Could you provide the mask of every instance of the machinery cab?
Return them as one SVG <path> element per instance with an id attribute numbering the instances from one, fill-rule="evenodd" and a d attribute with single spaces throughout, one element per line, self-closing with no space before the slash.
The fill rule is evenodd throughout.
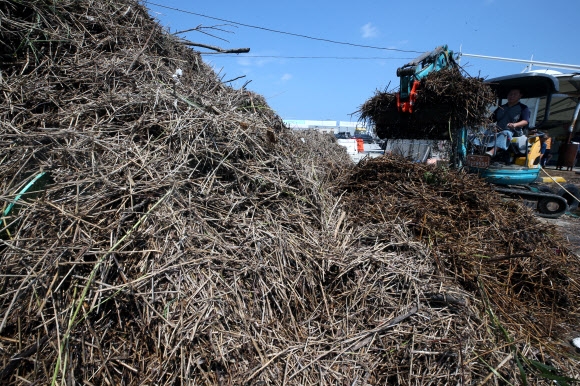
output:
<path id="1" fill-rule="evenodd" d="M 528 72 L 489 79 L 485 81 L 492 89 L 498 98 L 498 105 L 501 105 L 503 101 L 507 99 L 507 95 L 511 89 L 519 89 L 522 94 L 522 101 L 527 101 L 528 107 L 533 111 L 530 120 L 530 127 L 535 128 L 544 125 L 550 115 L 550 111 L 552 96 L 559 91 L 559 80 L 553 75 L 541 72 Z M 542 120 L 538 122 L 538 100 L 545 97 L 545 111 L 540 117 Z"/>
<path id="2" fill-rule="evenodd" d="M 558 79 L 559 85 L 559 91 L 553 95 L 551 106 L 551 112 L 548 120 L 544 125 L 542 130 L 549 130 L 551 137 L 556 141 L 552 145 L 552 151 L 556 156 L 556 167 L 560 169 L 564 167 L 570 170 L 577 165 L 577 157 L 580 144 L 580 125 L 578 120 L 578 116 L 580 112 L 580 74 L 576 73 L 569 73 L 565 74 L 554 71 L 549 72 Z M 540 103 L 540 116 L 544 106 Z"/>
<path id="3" fill-rule="evenodd" d="M 554 74 L 559 83 L 559 92 L 554 95 L 553 105 L 558 107 L 552 111 L 548 124 L 550 129 L 566 138 L 567 143 L 573 140 L 574 135 L 580 131 L 580 125 L 578 118 L 580 111 L 580 73 L 574 73 L 570 74 Z"/>
<path id="4" fill-rule="evenodd" d="M 502 185 L 514 185 L 530 183 L 537 179 L 540 171 L 540 130 L 549 117 L 552 96 L 559 91 L 559 82 L 554 76 L 543 73 L 523 73 L 490 79 L 486 81 L 495 93 L 498 99 L 498 106 L 502 105 L 509 91 L 513 89 L 519 89 L 523 95 L 522 100 L 531 109 L 530 126 L 518 132 L 495 127 L 472 132 L 468 141 L 468 154 L 466 158 L 466 165 L 492 183 Z M 543 114 L 539 115 L 537 109 L 541 98 L 545 107 Z M 539 117 L 540 121 L 535 120 Z"/>

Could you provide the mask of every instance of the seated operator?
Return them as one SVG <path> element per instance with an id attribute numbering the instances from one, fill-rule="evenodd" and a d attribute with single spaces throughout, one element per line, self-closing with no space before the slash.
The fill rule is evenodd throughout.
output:
<path id="1" fill-rule="evenodd" d="M 496 156 L 496 150 L 505 151 L 509 148 L 509 145 L 513 137 L 518 137 L 522 136 L 529 123 L 530 115 L 530 110 L 526 105 L 520 102 L 522 95 L 520 89 L 511 89 L 507 95 L 507 103 L 500 106 L 493 112 L 491 120 L 496 123 L 494 129 L 485 131 L 485 137 L 483 142 L 489 150 L 485 153 L 491 156 Z M 507 161 L 507 154 L 505 154 Z"/>
<path id="2" fill-rule="evenodd" d="M 507 95 L 507 103 L 502 105 L 495 110 L 492 116 L 492 121 L 496 122 L 499 130 L 510 130 L 513 134 L 513 136 L 518 137 L 524 135 L 529 123 L 530 115 L 530 110 L 526 105 L 520 102 L 522 95 L 521 91 L 518 89 L 511 89 Z"/>

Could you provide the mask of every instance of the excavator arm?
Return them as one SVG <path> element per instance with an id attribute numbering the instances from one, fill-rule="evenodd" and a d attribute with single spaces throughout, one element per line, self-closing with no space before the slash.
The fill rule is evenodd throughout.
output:
<path id="1" fill-rule="evenodd" d="M 400 79 L 400 85 L 399 92 L 396 94 L 398 111 L 404 113 L 412 113 L 417 96 L 417 92 L 420 86 L 420 80 L 433 72 L 442 70 L 446 68 L 457 67 L 457 63 L 453 57 L 453 52 L 448 50 L 447 44 L 438 47 L 432 51 L 424 53 L 409 63 L 397 69 L 397 75 Z"/>

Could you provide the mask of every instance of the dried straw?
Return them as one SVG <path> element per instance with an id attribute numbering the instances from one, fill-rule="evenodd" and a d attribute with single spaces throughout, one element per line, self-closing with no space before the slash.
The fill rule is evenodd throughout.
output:
<path id="1" fill-rule="evenodd" d="M 479 258 L 461 263 L 462 255 L 425 227 L 439 220 L 458 226 L 440 213 L 460 214 L 471 196 L 478 203 L 481 197 L 454 184 L 459 199 L 453 209 L 433 192 L 425 190 L 412 172 L 397 190 L 416 191 L 415 199 L 391 207 L 368 186 L 382 184 L 352 166 L 344 149 L 329 136 L 311 132 L 291 133 L 258 94 L 225 86 L 195 52 L 186 48 L 148 16 L 145 8 L 132 1 L 101 2 L 89 1 L 52 2 L 0 1 L 0 39 L 3 49 L 0 84 L 4 98 L 0 103 L 0 200 L 15 206 L 2 217 L 0 256 L 0 317 L 1 381 L 5 384 L 253 384 L 465 384 L 505 378 L 512 383 L 522 382 L 516 360 L 532 359 L 553 365 L 568 376 L 578 376 L 575 358 L 553 355 L 542 335 L 513 329 L 522 318 L 511 318 L 505 305 L 512 294 L 524 306 L 533 302 L 517 292 L 496 293 L 492 278 L 474 277 L 469 270 L 476 266 L 489 275 L 495 274 Z M 541 255 L 567 267 L 527 273 L 532 283 L 527 291 L 540 301 L 549 301 L 551 272 L 564 272 L 562 292 L 570 305 L 554 305 L 552 320 L 542 313 L 544 302 L 530 315 L 555 322 L 550 331 L 553 337 L 565 309 L 577 317 L 576 265 L 566 253 Z M 501 263 L 500 273 L 523 274 L 510 268 L 531 269 L 539 265 L 530 259 L 515 264 L 511 258 Z M 418 217 L 402 209 L 419 203 L 420 196 L 440 209 Z M 47 173 L 16 201 L 16 197 L 41 171 Z M 527 363 L 528 382 L 542 381 Z M 506 342 L 496 329 L 501 324 L 514 342 Z M 514 209 L 509 213 L 526 221 L 531 217 Z M 181 79 L 172 77 L 178 67 L 184 71 Z M 501 218 L 503 209 L 490 205 Z M 496 229 L 503 238 L 510 234 Z"/>
<path id="2" fill-rule="evenodd" d="M 470 76 L 458 68 L 451 68 L 431 73 L 421 80 L 416 102 L 413 107 L 413 114 L 399 113 L 396 102 L 396 93 L 392 91 L 378 91 L 358 109 L 359 119 L 370 125 L 374 125 L 377 135 L 381 138 L 396 139 L 400 138 L 411 139 L 450 139 L 450 131 L 462 127 L 484 125 L 489 123 L 489 117 L 488 106 L 494 102 L 494 95 L 490 87 L 484 83 L 482 78 Z"/>

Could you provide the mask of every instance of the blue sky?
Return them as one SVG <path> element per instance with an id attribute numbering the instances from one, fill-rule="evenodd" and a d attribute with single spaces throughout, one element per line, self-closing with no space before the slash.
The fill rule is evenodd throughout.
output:
<path id="1" fill-rule="evenodd" d="M 356 1 L 298 0 L 283 2 L 259 0 L 245 1 L 213 1 L 158 0 L 145 3 L 153 17 L 157 18 L 171 33 L 201 26 L 207 34 L 195 31 L 179 35 L 192 41 L 228 49 L 247 47 L 251 49 L 248 54 L 203 55 L 204 61 L 212 66 L 224 81 L 243 76 L 240 80 L 229 83 L 237 89 L 249 81 L 247 88 L 265 97 L 271 107 L 284 119 L 356 121 L 358 117 L 352 114 L 377 90 L 392 89 L 399 85 L 395 70 L 422 53 L 446 43 L 450 50 L 472 54 L 524 59 L 558 63 L 580 64 L 580 53 L 576 23 L 580 10 L 580 0 L 547 1 L 543 0 L 442 0 L 438 2 L 422 0 L 408 1 Z M 526 64 L 462 57 L 461 64 L 471 76 L 495 77 L 523 71 Z M 294 36 L 212 19 L 198 15 L 204 15 L 256 27 L 340 42 L 389 49 L 374 49 Z M 166 8 L 179 9 L 188 13 Z M 213 52 L 199 48 L 203 52 Z"/>

